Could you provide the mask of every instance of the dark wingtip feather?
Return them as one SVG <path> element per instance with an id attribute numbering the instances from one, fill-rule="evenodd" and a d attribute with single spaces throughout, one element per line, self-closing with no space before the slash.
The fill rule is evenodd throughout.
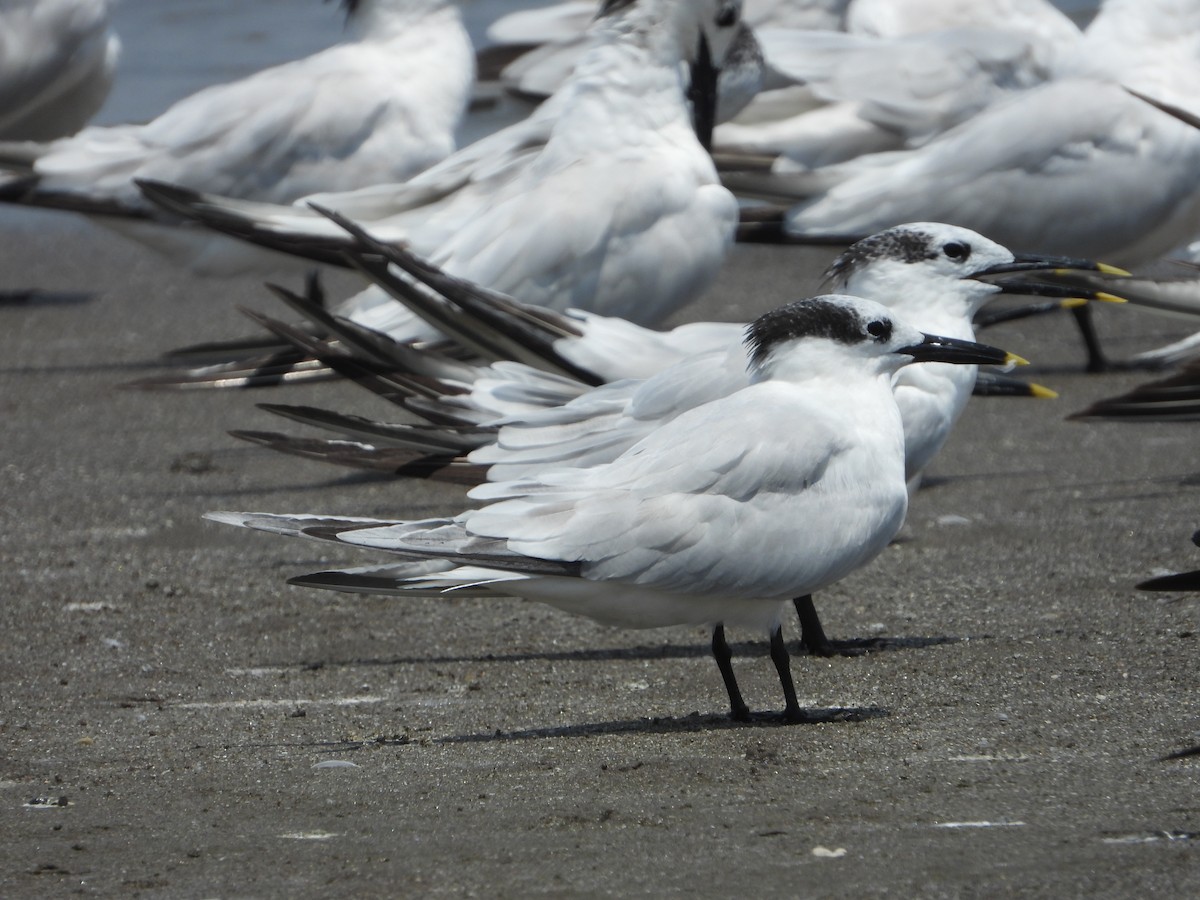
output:
<path id="1" fill-rule="evenodd" d="M 1200 363 L 1192 363 L 1181 372 L 1168 378 L 1141 385 L 1124 394 L 1100 400 L 1084 409 L 1070 415 L 1069 419 L 1103 418 L 1110 419 L 1163 421 L 1167 420 L 1182 421 L 1200 419 Z"/>

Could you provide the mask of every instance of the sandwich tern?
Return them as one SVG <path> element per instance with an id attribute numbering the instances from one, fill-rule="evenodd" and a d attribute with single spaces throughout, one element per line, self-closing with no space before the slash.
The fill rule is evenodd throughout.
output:
<path id="1" fill-rule="evenodd" d="M 151 197 L 221 230 L 274 247 L 303 254 L 320 247 L 333 260 L 352 242 L 343 230 L 309 208 L 309 201 L 341 211 L 389 242 L 403 242 L 455 274 L 553 309 L 588 308 L 646 323 L 657 322 L 701 293 L 712 281 L 731 243 L 738 216 L 737 202 L 719 182 L 711 160 L 695 133 L 679 63 L 688 62 L 712 76 L 712 62 L 722 60 L 740 28 L 739 0 L 638 0 L 608 3 L 592 27 L 596 40 L 567 83 L 527 119 L 469 146 L 405 184 L 377 186 L 346 194 L 320 194 L 287 207 L 234 201 L 158 185 L 144 185 Z M 433 337 L 437 334 L 377 290 L 369 289 L 338 308 L 345 316 L 398 338 Z M 712 88 L 696 105 L 698 117 L 711 120 Z"/>
<path id="2" fill-rule="evenodd" d="M 508 326 L 510 338 L 539 321 L 545 323 L 564 372 L 602 371 L 611 383 L 589 390 L 577 380 L 502 363 L 480 370 L 403 350 L 415 382 L 387 374 L 369 384 L 436 426 L 390 425 L 308 408 L 268 406 L 270 412 L 343 434 L 342 440 L 320 441 L 259 432 L 235 432 L 236 436 L 286 452 L 338 463 L 456 481 L 513 480 L 563 465 L 579 468 L 608 463 L 672 418 L 745 387 L 748 381 L 739 339 L 745 327 L 734 323 L 694 323 L 666 333 L 643 330 L 627 322 L 582 313 L 554 322 L 548 314 L 498 299 L 488 308 L 486 296 L 438 273 L 431 276 L 409 257 L 410 270 L 483 313 L 467 330 L 480 337 Z M 973 339 L 972 317 L 983 304 L 1001 293 L 1060 292 L 1057 286 L 1037 279 L 1039 270 L 1100 268 L 1090 261 L 1017 256 L 967 229 L 933 223 L 914 223 L 873 235 L 842 254 L 829 269 L 826 288 L 881 300 L 918 327 L 957 338 Z M 905 437 L 906 475 L 911 491 L 946 440 L 972 391 L 974 367 L 933 364 L 901 370 L 894 385 Z M 802 639 L 811 652 L 827 654 L 833 649 L 807 600 Z M 302 333 L 291 332 L 291 338 L 358 380 L 378 378 L 378 372 L 347 370 L 352 364 L 329 355 Z M 400 281 L 380 279 L 410 303 L 417 299 Z M 444 317 L 434 320 L 449 334 L 463 331 Z M 576 345 L 593 345 L 580 354 Z"/>
<path id="3" fill-rule="evenodd" d="M 72 137 L 46 143 L 0 146 L 0 156 L 21 167 L 0 178 L 0 199 L 109 215 L 99 220 L 207 274 L 232 274 L 254 265 L 263 255 L 231 252 L 228 241 L 215 242 L 203 229 L 157 227 L 162 210 L 143 198 L 135 180 L 156 179 L 261 202 L 286 203 L 318 191 L 340 191 L 409 178 L 455 150 L 455 132 L 467 104 L 474 78 L 474 53 L 454 0 L 345 0 L 347 40 L 309 57 L 264 70 L 240 80 L 203 89 L 180 101 L 148 124 L 89 128 Z"/>
<path id="4" fill-rule="evenodd" d="M 583 469 L 563 467 L 521 480 L 481 485 L 471 496 L 493 502 L 455 517 L 414 522 L 240 513 L 209 513 L 220 522 L 386 551 L 402 557 L 398 564 L 304 576 L 291 583 L 346 591 L 394 594 L 462 591 L 523 596 L 612 625 L 641 628 L 686 624 L 713 625 L 712 649 L 728 692 L 732 719 L 744 721 L 751 717 L 733 674 L 724 625 L 766 628 L 786 701 L 784 720 L 802 722 L 779 618 L 784 601 L 825 587 L 873 559 L 899 530 L 906 510 L 903 433 L 891 384 L 893 373 L 908 362 L 1004 363 L 1009 354 L 971 342 L 925 335 L 871 300 L 832 295 L 795 302 L 758 318 L 745 329 L 750 383 L 732 394 L 692 409 L 653 432 L 609 464 Z"/>

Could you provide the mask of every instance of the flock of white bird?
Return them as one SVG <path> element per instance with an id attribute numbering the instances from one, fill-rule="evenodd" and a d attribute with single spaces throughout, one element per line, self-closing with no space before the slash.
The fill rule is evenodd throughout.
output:
<path id="1" fill-rule="evenodd" d="M 604 622 L 634 628 L 707 623 L 735 720 L 750 717 L 731 667 L 725 624 L 766 629 L 785 698 L 784 719 L 802 721 L 779 623 L 792 600 L 810 652 L 838 652 L 822 632 L 811 596 L 873 559 L 901 529 L 909 497 L 971 396 L 978 365 L 1009 366 L 1019 359 L 975 341 L 976 314 L 999 293 L 1042 296 L 1040 307 L 1076 309 L 1096 369 L 1108 365 L 1086 312 L 1089 300 L 1115 300 L 1200 315 L 1200 281 L 1185 268 L 1173 279 L 1134 277 L 1095 258 L 1134 268 L 1187 249 L 1200 223 L 1200 0 L 1106 0 L 1083 32 L 1046 0 L 745 0 L 578 0 L 510 15 L 491 26 L 499 82 L 532 110 L 520 121 L 456 151 L 454 138 L 475 90 L 476 56 L 453 0 L 345 0 L 346 40 L 327 51 L 189 96 L 146 125 L 82 128 L 111 85 L 118 51 L 105 0 L 4 0 L 0 11 L 0 201 L 80 211 L 205 275 L 347 265 L 365 276 L 363 292 L 332 303 L 313 280 L 304 295 L 276 289 L 307 322 L 255 317 L 273 334 L 267 356 L 229 358 L 159 384 L 241 386 L 340 374 L 392 401 L 399 421 L 381 422 L 301 405 L 267 409 L 334 435 L 315 439 L 252 431 L 239 435 L 289 454 L 467 485 L 478 506 L 451 518 L 414 521 L 234 512 L 210 513 L 219 522 L 386 552 L 388 564 L 301 576 L 293 584 L 405 596 L 470 592 L 528 597 Z M 738 234 L 787 242 L 843 240 L 847 246 L 827 272 L 826 295 L 798 300 L 746 324 L 696 322 L 663 332 L 656 327 L 710 287 Z M 1200 410 L 1199 337 L 1125 363 L 1184 371 L 1084 414 L 1193 418 Z M 1038 392 L 994 371 L 992 389 Z"/>

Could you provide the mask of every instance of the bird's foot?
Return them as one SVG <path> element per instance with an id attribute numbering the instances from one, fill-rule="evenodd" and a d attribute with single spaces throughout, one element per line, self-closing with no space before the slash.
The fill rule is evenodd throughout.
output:
<path id="1" fill-rule="evenodd" d="M 857 639 L 837 640 L 826 639 L 818 641 L 801 640 L 801 647 L 807 655 L 827 658 L 838 657 L 858 657 L 866 655 L 873 651 L 881 649 L 886 645 L 886 638 L 858 638 Z"/>

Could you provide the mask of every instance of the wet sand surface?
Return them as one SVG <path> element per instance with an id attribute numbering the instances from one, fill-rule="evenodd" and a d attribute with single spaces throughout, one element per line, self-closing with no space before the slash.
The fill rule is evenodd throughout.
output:
<path id="1" fill-rule="evenodd" d="M 1162 571 L 1200 567 L 1189 536 L 1200 523 L 1200 443 L 1195 425 L 1078 423 L 1064 415 L 1147 377 L 1079 375 L 1082 353 L 1066 317 L 996 327 L 985 338 L 1033 359 L 1032 376 L 1062 392 L 1059 401 L 976 399 L 913 504 L 903 537 L 870 566 L 816 598 L 831 636 L 885 638 L 883 648 L 857 659 L 793 658 L 798 690 L 814 724 L 731 727 L 705 630 L 613 631 L 524 600 L 401 600 L 347 596 L 286 587 L 287 576 L 374 558 L 202 522 L 203 511 L 222 508 L 418 517 L 455 510 L 464 501 L 458 488 L 372 477 L 274 454 L 227 437 L 227 428 L 298 430 L 254 408 L 256 402 L 335 404 L 379 417 L 390 410 L 361 390 L 335 383 L 258 392 L 165 394 L 120 389 L 121 383 L 162 370 L 158 354 L 178 345 L 252 332 L 237 304 L 285 314 L 255 281 L 198 281 L 103 230 L 48 213 L 0 220 L 3 287 L 52 291 L 0 306 L 0 524 L 0 894 L 10 897 L 80 894 L 182 897 L 651 894 L 853 896 L 1184 896 L 1200 891 L 1200 761 L 1158 759 L 1200 740 L 1200 597 L 1137 593 L 1134 583 Z M 739 319 L 812 290 L 827 252 L 740 247 L 717 287 L 688 317 Z M 1188 332 L 1187 324 L 1116 308 L 1103 310 L 1099 325 L 1118 357 Z M 783 705 L 762 635 L 733 631 L 735 667 L 753 709 Z"/>

